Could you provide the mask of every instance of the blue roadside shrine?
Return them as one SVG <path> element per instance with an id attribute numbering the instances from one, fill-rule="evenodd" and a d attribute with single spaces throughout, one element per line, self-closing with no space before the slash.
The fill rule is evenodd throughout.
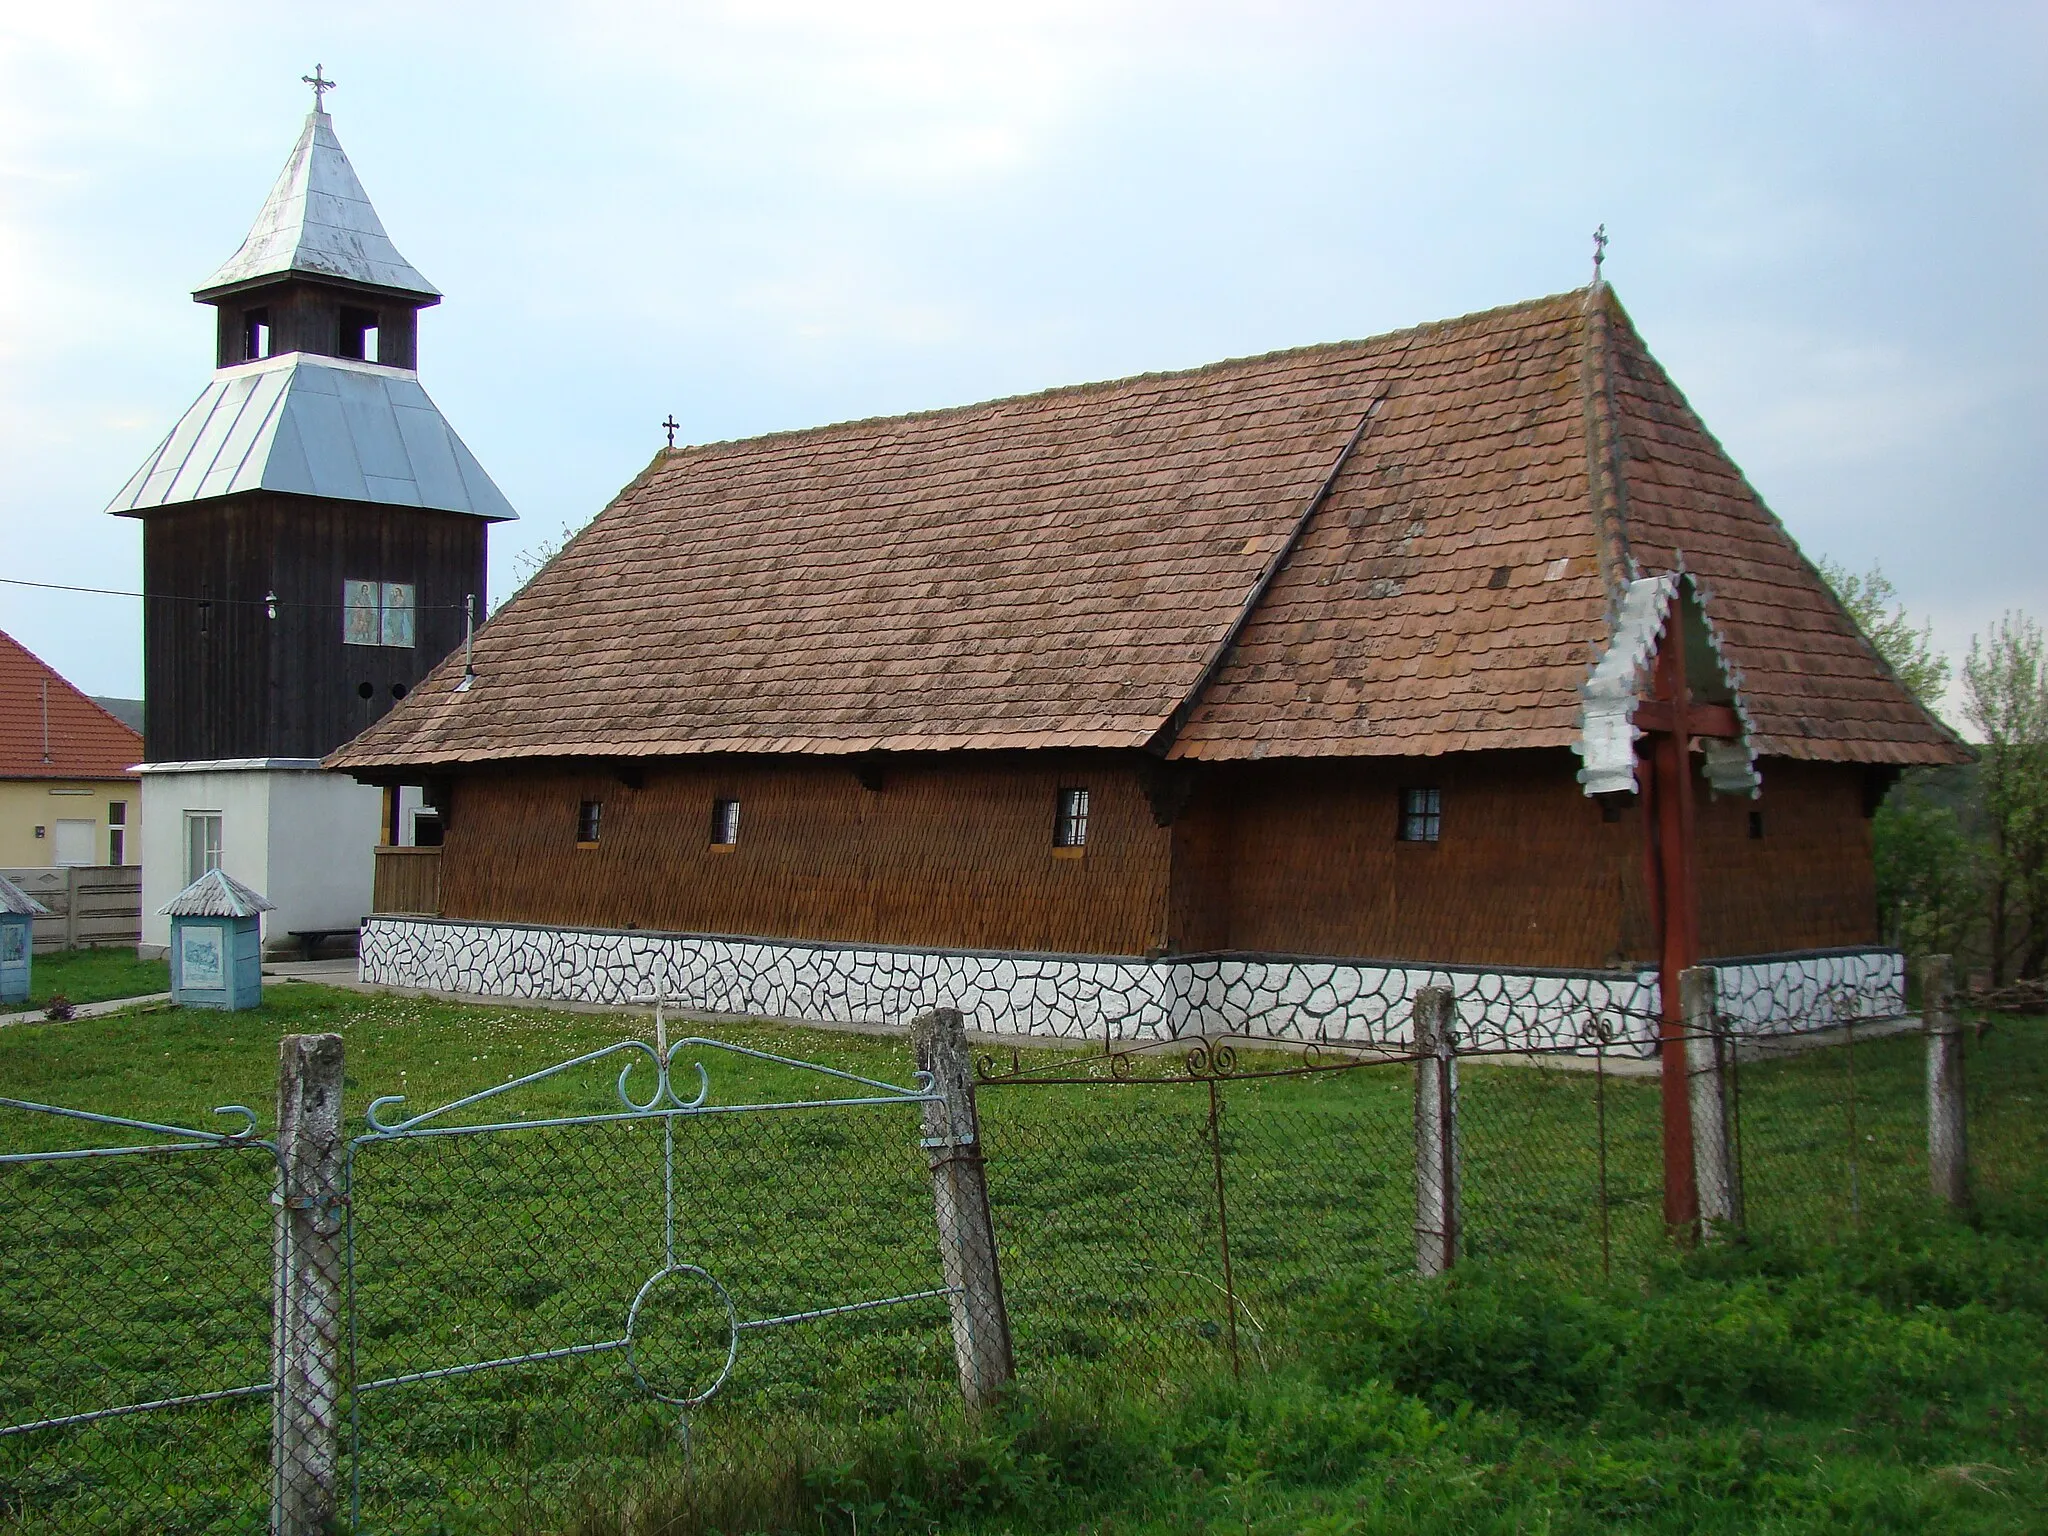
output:
<path id="1" fill-rule="evenodd" d="M 160 910 L 172 919 L 170 953 L 172 998 L 180 1006 L 238 1009 L 259 1006 L 262 992 L 260 914 L 276 905 L 216 867 L 200 876 Z"/>
<path id="2" fill-rule="evenodd" d="M 0 875 L 0 1003 L 26 1003 L 30 995 L 34 917 L 47 914 L 49 909 L 5 877 Z"/>

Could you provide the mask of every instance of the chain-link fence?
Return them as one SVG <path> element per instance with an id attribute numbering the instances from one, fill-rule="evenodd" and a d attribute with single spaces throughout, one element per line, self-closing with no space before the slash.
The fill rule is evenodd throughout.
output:
<path id="1" fill-rule="evenodd" d="M 625 1042 L 419 1114 L 385 1098 L 345 1137 L 339 1036 L 287 1037 L 275 1139 L 210 1134 L 0 1100 L 11 1112 L 0 1186 L 0 1529 L 239 1533 L 538 1531 L 652 1522 L 741 1491 L 757 1511 L 779 1481 L 795 1500 L 805 1471 L 849 1424 L 958 1413 L 964 1377 L 948 1273 L 962 1232 L 987 1247 L 986 1205 L 963 1204 L 944 1104 L 935 1094 L 714 1041 Z"/>
<path id="2" fill-rule="evenodd" d="M 2038 1190 L 2048 1163 L 2048 999 L 2040 982 L 1962 997 L 1963 1020 L 1958 1034 L 1966 1147 L 1967 1193 L 1991 1198 L 2012 1197 L 2027 1189 Z"/>
<path id="3" fill-rule="evenodd" d="M 468 1104 L 458 1116 L 392 1120 L 353 1142 L 351 1170 L 353 1497 L 363 1530 L 558 1529 L 579 1520 L 649 1519 L 658 1507 L 783 1466 L 839 1423 L 939 1410 L 957 1403 L 930 1174 L 919 1146 L 921 1099 L 909 1088 L 820 1099 L 813 1068 L 698 1042 L 679 1043 L 683 1071 L 703 1057 L 716 1069 L 716 1100 L 673 1093 L 643 1046 L 602 1053 L 547 1081 L 560 1107 L 586 1111 L 511 1122 L 501 1101 Z M 624 1060 L 645 1069 L 646 1083 L 609 1081 Z"/>
<path id="4" fill-rule="evenodd" d="M 1429 1268 L 1429 1157 L 1418 1109 L 1429 1059 L 1409 1039 L 1348 1057 L 1244 1037 L 1055 1057 L 1040 1053 L 985 1059 L 978 1088 L 1005 1279 L 1021 1368 L 1056 1368 L 1110 1360 L 1120 1370 L 1169 1375 L 1191 1357 L 1246 1369 L 1286 1350 L 1291 1319 L 1336 1285 Z M 1687 1111 L 1677 1164 L 1667 1163 L 1663 1062 L 1636 1044 L 1657 1029 L 1656 1019 L 1586 1019 L 1576 1041 L 1543 1050 L 1487 1049 L 1455 1056 L 1453 1149 L 1455 1260 L 1541 1271 L 1581 1285 L 1642 1272 L 1694 1236 L 1670 1223 L 1666 1178 L 1694 1179 L 1677 1208 L 1708 1208 L 1710 1237 L 1741 1229 L 1760 1236 L 1823 1241 L 1938 1205 L 1929 1157 L 1929 1043 L 1916 1018 L 1861 1018 L 1840 998 L 1824 997 L 1774 1034 L 1734 1033 L 1710 1018 L 1677 1033 Z M 2010 1019 L 1964 1028 L 1971 1179 L 1978 1190 L 2011 1190 L 2048 1168 L 2048 1022 Z M 1719 1150 L 1730 1210 L 1719 1215 L 1699 1168 Z M 1714 1059 L 1724 1066 L 1708 1089 L 1688 1080 Z M 1718 1117 L 1701 1095 L 1721 1095 Z"/>
<path id="5" fill-rule="evenodd" d="M 816 1509 L 816 1483 L 876 1420 L 943 1434 L 1017 1370 L 1162 1380 L 1203 1368 L 1257 1373 L 1286 1356 L 1325 1297 L 1449 1262 L 1513 1266 L 1587 1285 L 1631 1277 L 1674 1251 L 1666 1181 L 1676 1166 L 1713 1223 L 1810 1241 L 1940 1205 L 1942 1146 L 1967 1147 L 1965 1198 L 2038 1189 L 2048 1158 L 2048 1020 L 1931 1010 L 1929 1032 L 1824 998 L 1786 1033 L 1731 1032 L 1708 1008 L 1686 1019 L 1685 1137 L 1666 1136 L 1670 1090 L 1647 1017 L 1555 1021 L 1544 1051 L 1461 1032 L 1447 994 L 1438 1023 L 1343 1051 L 1249 1038 L 987 1057 L 972 1071 L 958 1015 L 928 1014 L 915 1027 L 920 1077 L 905 1085 L 713 1040 L 623 1042 L 424 1111 L 390 1098 L 343 1110 L 338 1039 L 290 1037 L 274 1137 L 179 1128 L 0 1103 L 0 1528 L 241 1532 L 341 1526 L 365 1532 L 700 1529 Z"/>
<path id="6" fill-rule="evenodd" d="M 253 1136 L 254 1117 L 229 1112 L 221 1123 L 243 1134 L 162 1126 L 0 1099 L 0 1528 L 103 1532 L 252 1531 L 267 1528 L 271 1489 L 270 1335 L 274 1146 Z"/>
<path id="7" fill-rule="evenodd" d="M 1303 1063 L 1297 1056 L 1198 1048 L 1111 1055 L 984 1077 L 978 1095 L 1005 1292 L 1020 1367 L 1104 1360 L 1139 1363 L 1159 1373 L 1192 1354 L 1243 1369 L 1283 1336 L 1293 1311 L 1341 1275 L 1386 1271 L 1412 1261 L 1415 1211 L 1412 1112 L 1405 1064 Z"/>

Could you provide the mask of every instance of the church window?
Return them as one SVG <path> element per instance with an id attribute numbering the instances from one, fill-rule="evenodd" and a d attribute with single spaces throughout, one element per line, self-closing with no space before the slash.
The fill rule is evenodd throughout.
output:
<path id="1" fill-rule="evenodd" d="M 602 805 L 600 801 L 584 800 L 579 803 L 576 834 L 576 841 L 579 846 L 595 846 L 599 841 Z"/>
<path id="2" fill-rule="evenodd" d="M 270 322 L 267 309 L 258 308 L 244 312 L 243 319 L 244 343 L 244 356 L 246 360 L 258 360 L 272 355 L 272 338 Z"/>
<path id="3" fill-rule="evenodd" d="M 340 357 L 353 360 L 378 361 L 379 317 L 374 311 L 345 307 L 340 311 L 340 334 L 337 352 Z"/>
<path id="4" fill-rule="evenodd" d="M 1054 835 L 1054 847 L 1062 849 L 1079 849 L 1087 843 L 1090 806 L 1090 791 L 1084 787 L 1066 787 L 1057 790 Z"/>
<path id="5" fill-rule="evenodd" d="M 739 828 L 741 802 L 736 798 L 720 798 L 714 800 L 712 809 L 710 839 L 712 847 L 727 848 L 736 846 Z"/>
<path id="6" fill-rule="evenodd" d="M 1404 788 L 1400 794 L 1400 815 L 1397 834 L 1400 841 L 1434 843 L 1439 842 L 1441 827 L 1441 791 L 1433 788 Z"/>
<path id="7" fill-rule="evenodd" d="M 190 884 L 207 872 L 222 867 L 222 813 L 209 811 L 187 811 L 185 815 L 186 847 L 186 883 Z"/>
<path id="8" fill-rule="evenodd" d="M 415 641 L 415 586 L 410 583 L 346 580 L 343 585 L 343 642 L 352 645 L 412 648 Z"/>

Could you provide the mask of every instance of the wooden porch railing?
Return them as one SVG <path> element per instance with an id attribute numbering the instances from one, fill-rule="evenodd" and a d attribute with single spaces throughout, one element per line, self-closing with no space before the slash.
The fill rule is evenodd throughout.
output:
<path id="1" fill-rule="evenodd" d="M 376 913 L 396 913 L 434 916 L 440 913 L 439 870 L 440 847 L 378 846 L 375 851 L 372 911 Z"/>

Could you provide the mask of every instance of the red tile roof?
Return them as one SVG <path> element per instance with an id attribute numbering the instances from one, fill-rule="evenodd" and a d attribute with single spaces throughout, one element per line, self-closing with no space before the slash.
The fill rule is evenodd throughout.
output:
<path id="1" fill-rule="evenodd" d="M 1403 754 L 1572 744 L 1578 739 L 1582 684 L 1608 638 L 1610 601 L 1632 572 L 1668 569 L 1682 556 L 1722 631 L 1764 754 L 1891 763 L 1956 761 L 1960 747 L 1893 679 L 1643 347 L 1610 291 L 1600 287 L 1379 337 L 935 412 L 664 452 L 477 636 L 475 683 L 459 693 L 460 654 L 329 762 L 368 771 L 523 758 L 1068 746 L 1143 747 L 1194 758 Z"/>
<path id="2" fill-rule="evenodd" d="M 71 685 L 56 672 L 5 633 L 0 633 L 0 779 L 41 778 L 78 779 L 125 778 L 143 756 L 143 738 Z M 44 690 L 47 694 L 47 751 L 44 732 Z"/>

